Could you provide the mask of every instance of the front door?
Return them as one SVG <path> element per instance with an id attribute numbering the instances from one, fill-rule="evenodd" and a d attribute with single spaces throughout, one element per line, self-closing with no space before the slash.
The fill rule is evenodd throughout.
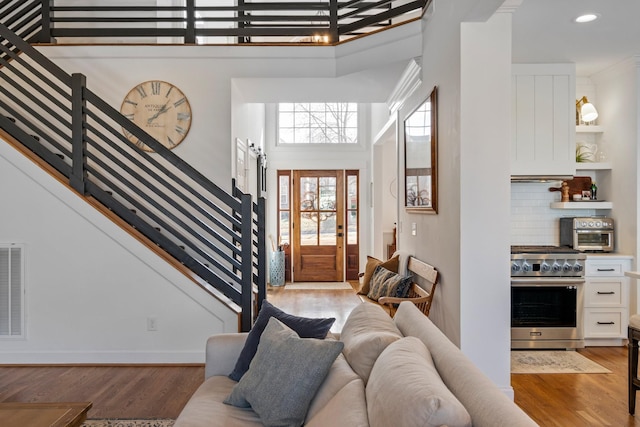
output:
<path id="1" fill-rule="evenodd" d="M 344 204 L 344 171 L 328 170 L 295 170 L 293 174 L 293 235 L 294 281 L 344 281 L 344 221 L 345 217 Z"/>

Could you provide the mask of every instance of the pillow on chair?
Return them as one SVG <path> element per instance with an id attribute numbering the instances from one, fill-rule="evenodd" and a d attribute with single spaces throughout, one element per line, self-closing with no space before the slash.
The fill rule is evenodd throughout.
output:
<path id="1" fill-rule="evenodd" d="M 367 295 L 368 298 L 377 301 L 380 297 L 387 296 L 401 298 L 407 297 L 412 281 L 412 276 L 403 277 L 387 269 L 380 265 L 376 268 L 371 280 L 369 293 Z"/>
<path id="2" fill-rule="evenodd" d="M 371 256 L 367 256 L 367 263 L 365 269 L 364 274 L 359 284 L 359 288 L 357 291 L 358 294 L 368 295 L 370 288 L 370 282 L 376 268 L 381 265 L 388 270 L 397 273 L 399 266 L 399 254 L 393 257 L 386 261 L 382 261 Z"/>

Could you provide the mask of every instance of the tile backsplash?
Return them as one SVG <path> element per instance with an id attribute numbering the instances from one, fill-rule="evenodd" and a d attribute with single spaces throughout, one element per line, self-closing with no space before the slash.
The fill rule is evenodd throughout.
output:
<path id="1" fill-rule="evenodd" d="M 595 209 L 550 209 L 550 203 L 560 200 L 561 192 L 550 192 L 548 187 L 559 187 L 561 182 L 530 183 L 511 183 L 511 245 L 559 245 L 559 217 L 592 216 L 596 214 Z"/>

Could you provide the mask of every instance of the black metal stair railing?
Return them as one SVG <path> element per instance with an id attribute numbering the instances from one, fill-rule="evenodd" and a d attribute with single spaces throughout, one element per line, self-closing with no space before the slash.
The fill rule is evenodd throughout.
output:
<path id="1" fill-rule="evenodd" d="M 255 288 L 258 292 L 257 303 L 264 299 L 266 290 L 265 263 L 264 198 L 253 204 L 250 195 L 234 190 L 234 195 L 228 194 L 110 106 L 87 87 L 85 76 L 78 74 L 69 75 L 0 23 L 0 127 L 69 180 L 69 184 L 80 193 L 98 201 L 197 275 L 204 286 L 241 307 L 241 330 L 248 330 L 252 323 Z M 125 131 L 132 134 L 155 152 L 150 154 L 133 144 L 124 136 Z"/>
<path id="2" fill-rule="evenodd" d="M 131 43 L 136 41 L 154 43 L 161 39 L 175 43 L 233 44 L 238 43 L 337 43 L 354 37 L 415 19 L 420 16 L 428 0 L 354 0 L 296 1 L 280 2 L 264 0 L 185 0 L 166 6 L 111 5 L 107 2 L 77 0 L 72 3 L 52 0 L 39 0 L 42 4 L 42 31 L 38 41 L 48 43 L 69 38 L 75 43 L 79 39 L 107 42 L 116 38 Z M 14 0 L 3 3 L 20 3 L 20 0 Z"/>

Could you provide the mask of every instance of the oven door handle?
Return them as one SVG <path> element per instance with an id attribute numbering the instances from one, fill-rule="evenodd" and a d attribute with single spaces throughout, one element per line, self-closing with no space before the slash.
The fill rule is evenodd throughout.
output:
<path id="1" fill-rule="evenodd" d="M 565 286 L 569 286 L 582 285 L 586 282 L 584 278 L 561 278 L 563 277 L 553 278 L 549 277 L 545 278 L 517 278 L 511 277 L 511 286 L 558 286 L 556 287 Z"/>

